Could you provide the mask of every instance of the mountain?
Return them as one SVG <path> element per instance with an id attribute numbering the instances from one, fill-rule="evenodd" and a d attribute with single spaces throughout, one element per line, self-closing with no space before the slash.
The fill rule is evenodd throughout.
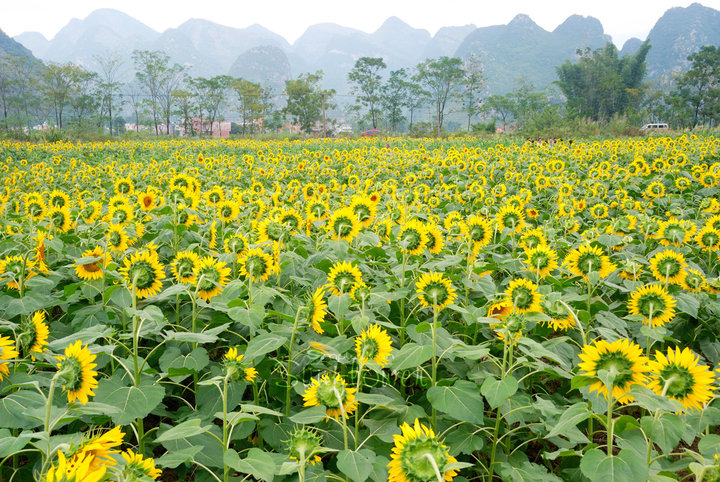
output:
<path id="1" fill-rule="evenodd" d="M 44 54 L 50 43 L 40 32 L 25 32 L 14 37 L 13 39 L 27 48 L 37 57 L 43 57 Z"/>
<path id="2" fill-rule="evenodd" d="M 469 24 L 464 26 L 447 27 L 443 27 L 439 29 L 426 46 L 424 52 L 423 57 L 428 58 L 435 58 L 443 56 L 452 56 L 466 37 L 477 28 L 474 24 Z"/>
<path id="3" fill-rule="evenodd" d="M 283 91 L 285 85 L 285 81 L 291 79 L 291 70 L 290 63 L 286 54 L 280 47 L 270 45 L 251 48 L 238 56 L 230 68 L 228 74 L 234 77 L 241 78 L 270 87 L 274 93 L 279 93 Z"/>
<path id="4" fill-rule="evenodd" d="M 1 30 L 0 31 L 0 55 L 5 54 L 11 54 L 26 57 L 35 58 L 34 57 L 31 51 L 20 43 L 10 37 Z"/>
<path id="5" fill-rule="evenodd" d="M 560 65 L 565 60 L 576 56 L 576 50 L 588 47 L 592 49 L 601 47 L 611 40 L 609 36 L 605 34 L 599 21 L 593 17 L 571 16 L 551 33 L 539 26 L 526 15 L 520 13 L 509 24 L 478 28 L 468 35 L 457 49 L 454 55 L 465 58 L 475 53 L 482 60 L 487 88 L 491 93 L 506 93 L 516 88 L 516 81 L 523 78 L 538 88 L 544 88 L 556 80 L 555 66 Z"/>
<path id="6" fill-rule="evenodd" d="M 687 60 L 687 56 L 697 51 L 702 45 L 720 45 L 720 11 L 709 8 L 696 2 L 685 8 L 679 7 L 669 9 L 657 22 L 648 35 L 648 39 L 652 47 L 647 56 L 648 71 L 647 75 L 649 79 L 656 79 L 670 74 L 675 71 L 687 70 L 690 64 Z M 622 53 L 626 53 L 624 47 Z"/>

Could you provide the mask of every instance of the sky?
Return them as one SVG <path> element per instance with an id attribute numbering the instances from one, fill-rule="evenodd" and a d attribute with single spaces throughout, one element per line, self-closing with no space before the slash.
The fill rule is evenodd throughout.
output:
<path id="1" fill-rule="evenodd" d="M 331 0 L 222 0 L 196 1 L 178 0 L 171 2 L 160 0 L 24 0 L 18 1 L 0 0 L 0 28 L 11 37 L 26 31 L 37 31 L 50 39 L 73 18 L 84 18 L 97 8 L 113 8 L 134 17 L 159 32 L 178 26 L 189 18 L 200 18 L 231 27 L 243 28 L 255 24 L 259 24 L 281 35 L 292 43 L 312 24 L 330 22 L 368 32 L 376 31 L 388 17 L 395 15 L 413 27 L 427 29 L 433 36 L 440 27 L 473 24 L 478 27 L 508 23 L 516 14 L 527 14 L 542 28 L 551 31 L 572 14 L 595 17 L 601 21 L 605 31 L 620 48 L 627 38 L 636 37 L 644 40 L 652 27 L 667 9 L 678 6 L 687 7 L 693 1 L 671 0 L 491 0 L 361 0 L 353 1 Z M 700 0 L 702 5 L 720 10 L 720 0 Z"/>

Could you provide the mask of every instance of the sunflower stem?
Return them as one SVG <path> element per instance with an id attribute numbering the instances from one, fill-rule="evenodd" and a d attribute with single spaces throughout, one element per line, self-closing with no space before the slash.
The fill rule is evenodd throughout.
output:
<path id="1" fill-rule="evenodd" d="M 494 468 L 498 439 L 499 430 L 502 417 L 500 411 L 500 407 L 497 407 L 496 411 L 495 424 L 493 431 L 492 444 L 489 467 L 488 468 L 489 475 L 488 476 L 488 481 L 492 482 L 494 472 Z M 508 362 L 508 354 L 509 334 L 506 328 L 504 335 L 503 356 L 501 374 L 501 380 L 504 380 L 506 373 L 506 369 Z"/>
<path id="2" fill-rule="evenodd" d="M 365 346 L 363 346 L 362 356 L 360 357 L 357 377 L 356 388 L 356 397 L 360 392 L 362 380 L 362 373 L 364 366 L 363 362 L 365 351 Z M 356 452 L 359 447 L 359 419 L 360 405 L 358 401 L 358 405 L 355 412 L 354 429 L 355 447 Z"/>
<path id="3" fill-rule="evenodd" d="M 348 450 L 347 430 L 346 411 L 341 397 L 337 387 L 333 386 L 333 391 L 339 404 L 341 411 L 341 418 L 343 430 L 344 450 Z"/>
<path id="4" fill-rule="evenodd" d="M 222 446 L 223 460 L 228 448 L 228 434 L 227 411 L 227 403 L 228 381 L 228 374 L 223 379 L 222 401 L 223 407 L 223 435 Z M 223 482 L 229 482 L 229 467 L 224 462 L 223 467 Z"/>
<path id="5" fill-rule="evenodd" d="M 50 434 L 52 429 L 50 425 L 51 413 L 52 405 L 57 381 L 60 372 L 57 372 L 53 377 L 51 381 L 49 392 L 46 401 L 46 408 L 44 424 L 44 430 L 47 434 L 47 451 L 44 453 L 43 466 L 50 457 Z"/>
<path id="6" fill-rule="evenodd" d="M 291 378 L 293 359 L 293 348 L 299 320 L 303 307 L 301 307 L 297 310 L 294 322 L 293 329 L 288 349 L 288 364 L 286 372 L 286 401 L 285 399 L 286 407 L 286 416 L 289 416 L 291 405 Z"/>
<path id="7" fill-rule="evenodd" d="M 404 314 L 405 302 L 405 297 L 403 296 L 400 300 L 400 320 L 401 324 L 400 339 L 400 346 L 404 345 L 405 341 L 406 332 L 405 323 L 406 323 Z M 405 285 L 405 273 L 407 258 L 407 254 L 405 248 L 402 251 L 402 265 L 401 282 L 400 289 L 402 290 Z"/>
<path id="8" fill-rule="evenodd" d="M 259 391 L 256 383 L 254 380 L 251 382 L 253 390 L 253 400 L 255 405 L 259 407 Z M 259 449 L 264 449 L 264 441 L 261 433 L 258 426 L 257 431 L 258 438 L 257 441 Z"/>
<path id="9" fill-rule="evenodd" d="M 426 453 L 423 454 L 424 459 L 425 458 L 429 461 L 433 468 L 437 479 L 437 482 L 443 482 L 444 479 L 440 471 L 436 461 L 432 455 L 426 452 Z"/>
<path id="10" fill-rule="evenodd" d="M 433 355 L 432 360 L 432 387 L 436 387 L 437 373 L 437 322 L 438 316 L 437 295 L 434 293 L 433 300 L 433 313 L 432 336 Z M 433 430 L 436 430 L 436 410 L 433 405 L 432 412 L 432 426 Z"/>
<path id="11" fill-rule="evenodd" d="M 612 391 L 614 389 L 614 385 L 609 387 L 610 389 L 608 395 L 608 402 L 607 425 L 607 456 L 612 457 L 613 455 L 613 444 L 614 430 L 613 411 L 614 401 Z"/>

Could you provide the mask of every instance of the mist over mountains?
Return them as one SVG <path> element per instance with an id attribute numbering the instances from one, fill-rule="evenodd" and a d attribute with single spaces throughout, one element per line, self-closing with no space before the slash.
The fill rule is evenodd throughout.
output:
<path id="1" fill-rule="evenodd" d="M 596 49 L 611 41 L 597 18 L 572 15 L 552 31 L 544 30 L 526 15 L 520 14 L 507 24 L 479 28 L 473 25 L 443 27 L 434 35 L 423 29 L 416 29 L 396 17 L 389 17 L 376 32 L 369 33 L 331 23 L 313 25 L 291 45 L 281 36 L 257 24 L 244 28 L 235 28 L 200 19 L 191 19 L 176 27 L 160 32 L 117 10 L 99 8 L 84 19 L 73 19 L 50 41 L 37 32 L 26 32 L 11 38 L 0 34 L 0 50 L 29 50 L 42 61 L 74 62 L 94 71 L 98 66 L 97 57 L 117 52 L 124 59 L 125 81 L 133 77 L 132 50 L 159 50 L 168 54 L 173 61 L 185 66 L 191 75 L 207 77 L 226 74 L 268 84 L 280 92 L 285 81 L 302 73 L 323 70 L 325 87 L 347 92 L 347 74 L 360 56 L 382 57 L 390 70 L 414 66 L 426 59 L 445 55 L 463 57 L 475 54 L 482 60 L 488 93 L 503 93 L 513 90 L 521 77 L 541 90 L 556 80 L 555 67 L 567 59 L 575 58 L 577 49 Z M 652 46 L 647 59 L 649 80 L 658 79 L 688 67 L 687 56 L 704 45 L 720 45 L 720 11 L 695 3 L 686 8 L 672 8 L 659 18 L 647 38 Z M 633 53 L 645 39 L 629 39 L 620 51 L 623 55 Z"/>

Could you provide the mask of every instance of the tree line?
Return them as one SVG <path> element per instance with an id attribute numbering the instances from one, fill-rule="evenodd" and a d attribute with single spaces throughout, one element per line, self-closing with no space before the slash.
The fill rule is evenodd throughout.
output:
<path id="1" fill-rule="evenodd" d="M 384 59 L 377 57 L 360 57 L 346 77 L 350 100 L 339 115 L 353 120 L 358 127 L 383 128 L 393 132 L 413 128 L 421 111 L 429 113 L 430 122 L 421 121 L 440 135 L 450 114 L 456 121 L 464 116 L 463 127 L 469 131 L 478 126 L 472 122 L 485 119 L 491 128 L 498 122 L 502 128 L 527 129 L 556 123 L 566 119 L 586 119 L 603 122 L 619 117 L 667 122 L 682 129 L 703 125 L 716 125 L 720 114 L 720 46 L 705 46 L 688 57 L 690 68 L 654 85 L 645 80 L 650 43 L 645 42 L 633 55 L 621 56 L 612 42 L 597 50 L 577 50 L 576 58 L 556 67 L 557 79 L 549 89 L 537 90 L 519 74 L 514 91 L 488 96 L 481 58 L 440 57 L 426 60 L 413 67 L 388 71 Z M 286 82 L 282 93 L 262 84 L 222 74 L 209 78 L 190 76 L 186 68 L 172 62 L 166 53 L 155 51 L 135 51 L 132 56 L 133 80 L 122 82 L 123 61 L 117 53 L 96 58 L 97 72 L 72 63 L 41 63 L 32 58 L 8 54 L 0 56 L 0 129 L 29 129 L 41 122 L 58 128 L 97 129 L 116 134 L 123 129 L 128 116 L 137 129 L 146 124 L 157 134 L 171 134 L 171 125 L 180 125 L 188 135 L 212 134 L 212 128 L 230 112 L 237 114 L 237 132 L 244 134 L 277 129 L 285 122 L 292 122 L 308 134 L 324 124 L 326 112 L 337 109 L 335 90 L 323 88 L 323 72 L 304 73 Z"/>

